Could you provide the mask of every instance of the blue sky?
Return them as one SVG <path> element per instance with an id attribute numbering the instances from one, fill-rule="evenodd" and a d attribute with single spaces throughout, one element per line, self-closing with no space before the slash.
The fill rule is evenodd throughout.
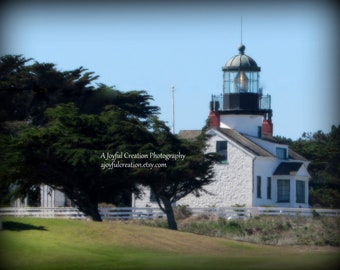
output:
<path id="1" fill-rule="evenodd" d="M 237 54 L 241 42 L 240 25 L 241 15 L 243 19 L 243 42 L 246 47 L 245 53 L 253 58 L 261 68 L 260 83 L 266 93 L 272 95 L 274 134 L 296 139 L 305 131 L 313 131 L 321 130 L 328 132 L 332 124 L 339 125 L 338 64 L 338 10 L 329 1 L 189 1 L 177 1 L 166 4 L 155 1 L 70 1 L 14 1 L 2 3 L 0 16 L 1 44 L 0 54 L 21 54 L 28 58 L 33 58 L 37 61 L 55 63 L 60 70 L 68 70 L 83 66 L 100 76 L 99 81 L 123 91 L 134 90 L 145 90 L 154 97 L 154 104 L 161 108 L 160 118 L 172 124 L 171 85 L 175 85 L 175 130 L 202 128 L 209 113 L 209 102 L 212 94 L 222 94 L 222 67 L 228 59 Z"/>

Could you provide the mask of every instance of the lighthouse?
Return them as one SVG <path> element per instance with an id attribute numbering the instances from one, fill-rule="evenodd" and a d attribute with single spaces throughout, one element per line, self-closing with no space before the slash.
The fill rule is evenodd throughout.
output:
<path id="1" fill-rule="evenodd" d="M 309 161 L 291 149 L 288 144 L 281 143 L 273 137 L 273 131 L 271 101 L 271 95 L 264 95 L 260 85 L 260 76 L 261 68 L 257 65 L 256 61 L 245 53 L 246 46 L 242 45 L 238 48 L 238 54 L 230 58 L 222 68 L 223 76 L 223 86 L 219 95 L 212 95 L 210 103 L 210 111 L 208 119 L 208 128 L 204 130 L 207 137 L 205 153 L 218 153 L 221 159 L 213 165 L 214 181 L 205 187 L 206 192 L 198 197 L 194 194 L 190 194 L 175 203 L 197 208 L 214 206 L 220 209 L 237 205 L 242 205 L 249 207 L 269 206 L 286 207 L 309 207 L 308 198 L 310 176 L 307 169 Z M 181 130 L 178 135 L 181 139 L 194 141 L 202 134 L 202 130 Z M 147 196 L 145 200 L 135 200 L 132 204 L 136 207 L 156 206 L 149 188 L 146 192 Z"/>
<path id="2" fill-rule="evenodd" d="M 210 104 L 210 111 L 208 120 L 210 128 L 226 128 L 233 129 L 241 133 L 262 138 L 271 138 L 273 134 L 271 99 L 270 95 L 263 95 L 263 92 L 259 85 L 260 81 L 260 73 L 261 69 L 253 58 L 245 54 L 246 47 L 242 44 L 238 49 L 239 53 L 228 60 L 222 68 L 223 74 L 223 87 L 221 95 L 213 95 Z"/>

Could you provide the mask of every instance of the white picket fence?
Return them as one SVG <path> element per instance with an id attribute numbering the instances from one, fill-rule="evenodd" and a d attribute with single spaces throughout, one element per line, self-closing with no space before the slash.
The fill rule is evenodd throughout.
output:
<path id="1" fill-rule="evenodd" d="M 30 217 L 53 218 L 60 218 L 83 219 L 88 218 L 80 211 L 76 208 L 70 207 L 57 207 L 53 208 L 35 207 L 25 207 L 21 208 L 9 207 L 2 207 L 0 210 L 0 216 Z M 143 219 L 162 218 L 166 216 L 159 208 L 130 208 L 126 207 L 118 208 L 108 208 L 102 207 L 98 209 L 103 219 Z"/>
<path id="2" fill-rule="evenodd" d="M 322 209 L 300 208 L 249 207 L 221 207 L 219 208 L 190 208 L 193 215 L 205 215 L 225 218 L 230 219 L 247 218 L 262 215 L 270 215 L 307 216 L 313 216 L 318 214 L 322 216 L 336 216 L 340 217 L 340 209 Z M 18 208 L 12 207 L 4 207 L 0 209 L 0 216 L 31 217 L 56 218 L 84 219 L 88 218 L 76 208 L 68 207 L 57 207 L 53 208 L 31 207 Z M 103 219 L 111 220 L 114 219 L 145 219 L 166 218 L 166 215 L 158 208 L 152 208 L 148 207 L 142 208 L 131 208 L 127 207 L 117 208 L 108 208 L 102 207 L 98 209 Z"/>
<path id="3" fill-rule="evenodd" d="M 301 208 L 289 208 L 267 207 L 222 207 L 220 208 L 193 208 L 192 211 L 194 215 L 205 214 L 207 215 L 220 217 L 229 219 L 244 218 L 254 217 L 259 215 L 276 216 L 284 215 L 287 216 L 300 216 L 311 217 L 316 215 L 325 216 L 336 216 L 340 217 L 340 209 L 323 209 Z"/>
<path id="4" fill-rule="evenodd" d="M 79 219 L 86 218 L 82 212 L 75 208 L 71 207 L 57 207 L 53 208 L 35 207 L 23 207 L 19 208 L 15 207 L 1 207 L 0 210 L 0 216 L 4 216 L 27 217 L 33 217 L 52 218 L 56 217 L 67 218 L 72 218 Z"/>

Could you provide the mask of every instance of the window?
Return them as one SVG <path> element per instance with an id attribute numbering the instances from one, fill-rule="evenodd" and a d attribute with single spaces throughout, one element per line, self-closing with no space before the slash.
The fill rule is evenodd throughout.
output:
<path id="1" fill-rule="evenodd" d="M 228 163 L 227 162 L 227 141 L 216 141 L 216 152 L 220 154 L 222 157 L 221 163 L 224 164 Z"/>
<path id="2" fill-rule="evenodd" d="M 297 180 L 296 183 L 296 202 L 299 203 L 305 203 L 305 182 L 303 181 Z"/>
<path id="3" fill-rule="evenodd" d="M 271 177 L 267 177 L 267 199 L 271 199 Z"/>
<path id="4" fill-rule="evenodd" d="M 276 150 L 276 156 L 278 159 L 282 159 L 283 160 L 287 159 L 287 149 L 285 148 L 277 147 Z"/>
<path id="5" fill-rule="evenodd" d="M 262 136 L 262 127 L 260 126 L 258 126 L 258 138 L 261 138 Z"/>
<path id="6" fill-rule="evenodd" d="M 289 180 L 283 179 L 285 180 L 278 180 L 277 185 L 277 193 L 278 202 L 290 202 L 290 180 Z"/>
<path id="7" fill-rule="evenodd" d="M 261 198 L 261 176 L 257 176 L 257 198 Z"/>
<path id="8" fill-rule="evenodd" d="M 155 194 L 153 190 L 151 188 L 150 193 L 150 202 L 154 202 L 153 203 L 157 202 Z"/>

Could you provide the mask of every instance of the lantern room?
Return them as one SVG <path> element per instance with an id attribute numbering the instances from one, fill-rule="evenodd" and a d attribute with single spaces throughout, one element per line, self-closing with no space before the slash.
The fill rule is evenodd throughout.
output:
<path id="1" fill-rule="evenodd" d="M 244 54 L 245 46 L 241 45 L 239 48 L 239 54 L 231 58 L 222 69 L 223 71 L 223 94 L 238 93 L 259 93 L 259 73 L 261 69 L 252 58 Z"/>
<path id="2" fill-rule="evenodd" d="M 270 101 L 270 96 L 263 99 L 262 90 L 259 86 L 259 80 L 261 68 L 257 64 L 252 58 L 245 54 L 245 46 L 242 44 L 239 48 L 239 54 L 233 57 L 227 61 L 226 65 L 222 68 L 223 72 L 223 90 L 222 111 L 251 111 L 255 112 L 261 109 L 269 109 L 268 107 L 264 108 L 266 102 Z"/>

